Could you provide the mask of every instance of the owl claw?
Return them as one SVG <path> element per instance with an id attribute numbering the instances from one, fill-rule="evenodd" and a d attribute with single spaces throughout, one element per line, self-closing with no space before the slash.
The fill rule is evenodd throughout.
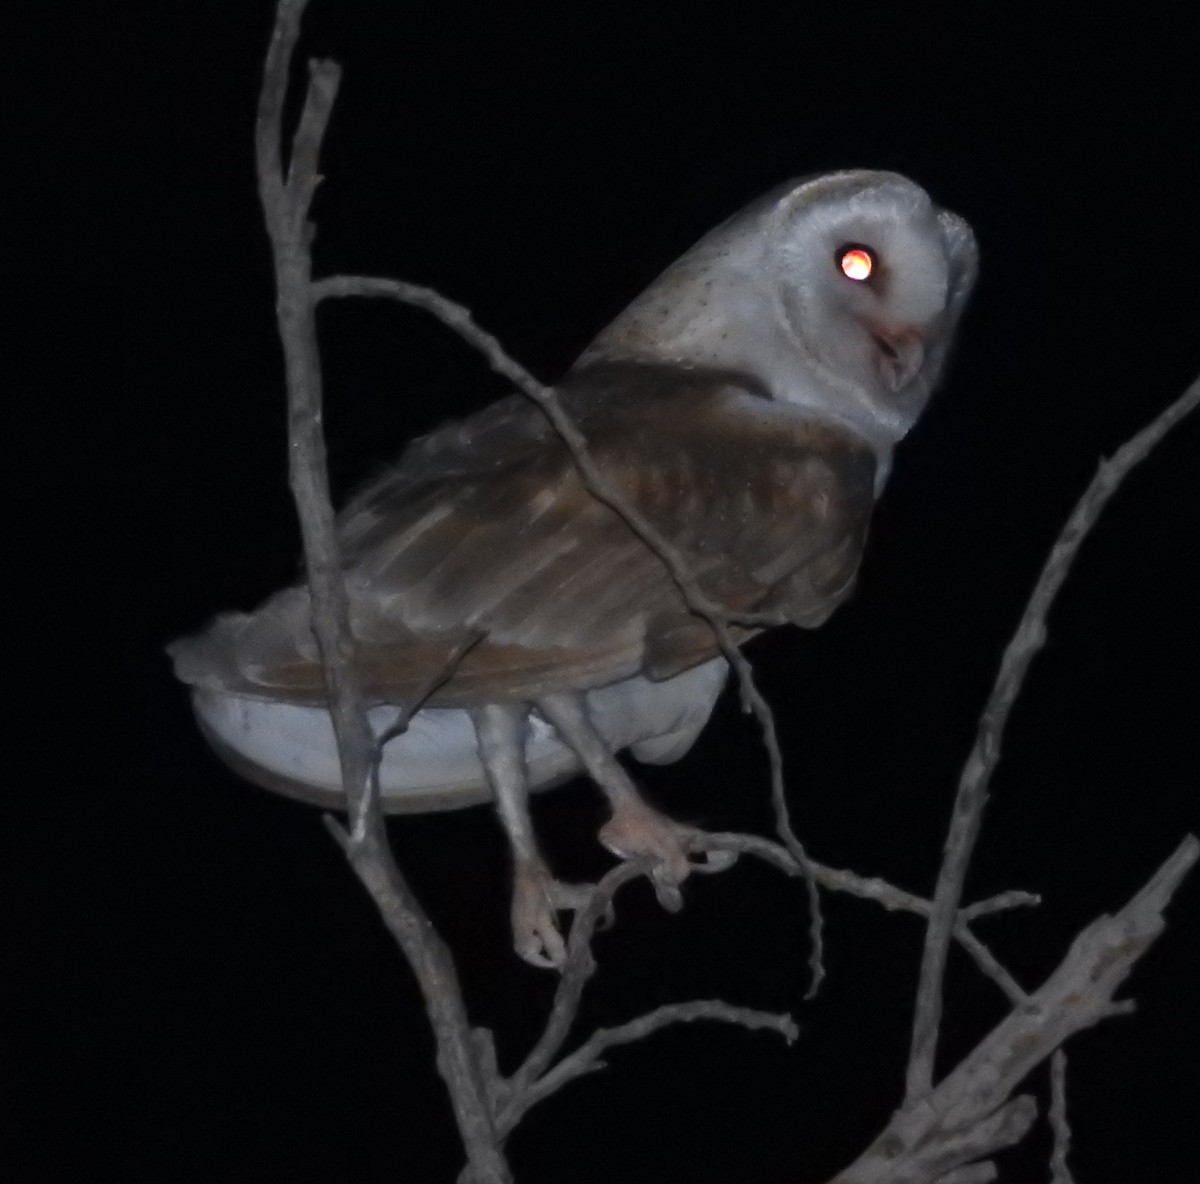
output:
<path id="1" fill-rule="evenodd" d="M 514 878 L 512 917 L 515 951 L 523 960 L 539 968 L 561 968 L 566 960 L 566 947 L 557 918 L 558 911 L 579 910 L 590 901 L 593 889 L 590 885 L 564 883 L 555 879 L 540 861 L 530 860 L 518 864 Z M 611 902 L 606 909 L 600 928 L 607 928 L 614 921 Z"/>
<path id="2" fill-rule="evenodd" d="M 681 911 L 683 906 L 683 900 L 681 891 L 677 886 L 666 884 L 652 877 L 653 886 L 656 898 L 661 906 L 668 912 L 677 913 Z"/>
<path id="3" fill-rule="evenodd" d="M 715 872 L 730 866 L 736 857 L 733 853 L 707 851 L 697 848 L 702 831 L 673 821 L 657 812 L 638 797 L 621 798 L 615 805 L 612 818 L 600 831 L 599 838 L 603 845 L 623 859 L 647 857 L 656 862 L 651 877 L 656 895 L 661 905 L 670 912 L 677 912 L 683 906 L 679 886 L 692 871 Z M 699 857 L 693 861 L 693 853 Z"/>
<path id="4" fill-rule="evenodd" d="M 551 890 L 552 880 L 547 870 L 539 863 L 529 861 L 518 865 L 515 875 L 512 903 L 512 922 L 515 952 L 524 960 L 537 967 L 552 968 L 561 966 L 566 958 L 565 944 L 558 926 Z"/>

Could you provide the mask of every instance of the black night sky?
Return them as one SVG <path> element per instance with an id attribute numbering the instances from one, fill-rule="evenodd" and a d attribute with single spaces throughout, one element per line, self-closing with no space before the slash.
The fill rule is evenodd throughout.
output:
<path id="1" fill-rule="evenodd" d="M 67 1181 L 452 1182 L 461 1157 L 414 982 L 314 810 L 243 785 L 203 745 L 161 647 L 224 608 L 249 607 L 293 576 L 300 545 L 285 478 L 284 405 L 269 256 L 253 180 L 252 127 L 271 3 L 47 4 L 6 65 L 0 269 L 8 652 L 17 759 L 8 765 L 0 843 L 0 1177 L 15 1184 Z M 302 52 L 339 59 L 346 73 L 324 152 L 315 269 L 392 275 L 432 285 L 465 304 L 533 371 L 549 381 L 666 264 L 751 197 L 789 177 L 852 164 L 901 170 L 972 222 L 981 244 L 982 276 L 946 385 L 897 457 L 855 598 L 818 632 L 777 631 L 748 649 L 783 728 L 794 820 L 813 854 L 928 893 L 954 787 L 1001 653 L 1052 540 L 1098 464 L 1200 373 L 1200 155 L 1191 31 L 1138 6 L 1108 27 L 1063 7 L 1003 29 L 918 6 L 896 6 L 886 27 L 862 5 L 822 21 L 797 3 L 764 22 L 729 4 L 716 25 L 653 23 L 588 9 L 568 28 L 484 26 L 469 10 L 314 0 Z M 705 1181 L 818 1184 L 856 1156 L 899 1101 L 921 933 L 918 923 L 852 899 L 827 899 L 828 981 L 807 1005 L 804 890 L 757 866 L 690 886 L 683 914 L 666 916 L 643 885 L 626 892 L 585 1001 L 581 1029 L 620 1022 L 665 1001 L 714 996 L 798 1016 L 797 1045 L 707 1024 L 661 1033 L 535 1110 L 508 1145 L 519 1184 Z M 1045 893 L 1045 904 L 978 927 L 1025 986 L 1037 986 L 1084 923 L 1123 904 L 1199 820 L 1200 419 L 1184 425 L 1128 481 L 1079 559 L 1012 723 L 968 889 L 972 899 L 1014 886 Z M 1187 1179 L 1194 1171 L 1200 882 L 1189 883 L 1127 989 L 1140 1009 L 1073 1042 L 1070 1103 L 1078 1184 Z M 421 313 L 354 301 L 321 312 L 330 450 L 339 497 L 438 421 L 474 410 L 506 389 L 465 346 Z M 506 846 L 483 807 L 392 824 L 397 855 L 455 951 L 475 1022 L 496 1029 L 502 1067 L 512 1067 L 538 1032 L 552 983 L 508 948 Z M 728 694 L 698 746 L 678 765 L 640 774 L 649 796 L 674 815 L 717 829 L 770 829 L 765 756 Z M 602 872 L 600 795 L 581 781 L 538 800 L 535 818 L 558 869 L 575 878 Z M 1004 1013 L 999 993 L 956 957 L 944 1046 L 948 1068 Z M 1045 1181 L 1048 1134 L 1042 1126 L 1000 1165 L 1005 1182 Z"/>

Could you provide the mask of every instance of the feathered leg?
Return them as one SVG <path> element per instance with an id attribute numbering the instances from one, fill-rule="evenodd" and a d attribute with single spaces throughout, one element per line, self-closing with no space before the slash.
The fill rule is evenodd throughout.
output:
<path id="1" fill-rule="evenodd" d="M 693 828 L 677 823 L 656 811 L 642 798 L 633 782 L 588 718 L 584 697 L 576 694 L 560 693 L 539 698 L 537 708 L 578 757 L 589 775 L 601 787 L 612 807 L 612 817 L 598 834 L 602 843 L 621 858 L 648 856 L 655 860 L 654 883 L 659 900 L 667 909 L 676 910 L 682 905 L 678 886 L 695 867 L 713 871 L 733 860 L 711 858 L 695 863 L 689 858 L 690 841 L 701 832 Z"/>
<path id="2" fill-rule="evenodd" d="M 472 713 L 480 756 L 514 856 L 514 882 L 511 914 L 516 954 L 535 966 L 560 966 L 565 959 L 565 945 L 557 923 L 556 910 L 577 907 L 583 902 L 580 889 L 556 881 L 548 870 L 538 850 L 528 806 L 529 786 L 524 752 L 527 709 L 520 705 L 486 705 Z"/>

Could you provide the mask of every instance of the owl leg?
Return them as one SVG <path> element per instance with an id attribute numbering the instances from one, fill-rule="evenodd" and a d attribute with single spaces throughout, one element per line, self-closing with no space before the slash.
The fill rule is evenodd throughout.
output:
<path id="1" fill-rule="evenodd" d="M 514 882 L 511 914 L 516 954 L 537 967 L 561 966 L 565 959 L 565 946 L 556 918 L 557 909 L 578 907 L 581 902 L 579 890 L 555 880 L 546 866 L 537 847 L 528 806 L 529 785 L 524 753 L 526 709 L 519 705 L 487 705 L 472 713 L 481 760 L 493 793 L 514 856 Z"/>
<path id="2" fill-rule="evenodd" d="M 600 831 L 600 841 L 621 858 L 648 856 L 657 864 L 653 879 L 660 904 L 674 912 L 682 903 L 678 886 L 695 867 L 703 866 L 708 870 L 717 870 L 719 862 L 711 858 L 706 864 L 693 863 L 689 856 L 691 841 L 701 832 L 665 817 L 644 801 L 633 782 L 587 717 L 583 696 L 564 693 L 546 696 L 537 701 L 538 709 L 578 757 L 589 775 L 601 787 L 612 807 L 612 818 Z M 720 866 L 727 865 L 730 860 L 722 860 Z"/>

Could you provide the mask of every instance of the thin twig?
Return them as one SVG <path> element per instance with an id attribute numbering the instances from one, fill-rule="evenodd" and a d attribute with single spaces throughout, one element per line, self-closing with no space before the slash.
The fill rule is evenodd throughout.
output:
<path id="1" fill-rule="evenodd" d="M 541 409 L 570 452 L 590 494 L 616 512 L 649 549 L 661 559 L 692 612 L 704 619 L 712 628 L 727 659 L 741 651 L 728 629 L 731 623 L 741 624 L 760 620 L 773 625 L 783 623 L 776 614 L 733 614 L 705 594 L 683 553 L 612 486 L 589 451 L 587 441 L 560 404 L 555 388 L 545 385 L 506 352 L 496 337 L 476 324 L 468 309 L 433 290 L 419 285 L 383 277 L 333 275 L 313 281 L 314 297 L 385 297 L 427 311 L 473 346 L 485 359 L 492 370 L 509 380 Z"/>
<path id="2" fill-rule="evenodd" d="M 316 338 L 307 213 L 319 179 L 316 170 L 321 142 L 337 92 L 340 70 L 331 63 L 313 63 L 286 183 L 281 168 L 282 118 L 290 65 L 306 0 L 280 0 L 264 73 L 256 130 L 259 189 L 275 263 L 279 331 L 284 350 L 289 404 L 289 447 L 291 484 L 301 524 L 313 624 L 325 674 L 351 822 L 349 832 L 331 826 L 353 868 L 374 899 L 387 926 L 405 953 L 421 988 L 437 1042 L 439 1070 L 447 1083 L 474 1184 L 508 1184 L 511 1178 L 495 1129 L 491 1101 L 496 1083 L 485 1080 L 451 957 L 392 858 L 383 825 L 377 780 L 378 750 L 368 722 L 349 621 L 349 611 L 334 526 L 322 427 L 321 368 Z"/>
<path id="3" fill-rule="evenodd" d="M 987 977 L 991 978 L 1013 1004 L 1023 1004 L 1027 999 L 1025 992 L 970 928 L 970 919 L 1010 909 L 1038 904 L 1040 899 L 1036 895 L 1018 891 L 1010 891 L 977 903 L 959 912 L 954 928 L 955 937 Z M 905 911 L 928 918 L 932 912 L 932 902 L 905 891 L 877 877 L 864 877 L 848 870 L 832 868 L 810 859 L 805 868 L 810 879 L 828 890 L 841 892 L 875 902 L 890 911 Z M 701 835 L 696 840 L 696 848 L 740 854 L 752 854 L 790 875 L 801 875 L 801 867 L 786 848 L 760 836 L 721 832 Z"/>
<path id="4" fill-rule="evenodd" d="M 981 716 L 974 745 L 961 774 L 923 952 L 911 1049 L 906 1078 L 906 1102 L 911 1103 L 931 1090 L 942 1007 L 942 990 L 947 956 L 961 899 L 968 866 L 978 834 L 992 776 L 998 763 L 1004 729 L 1031 662 L 1045 641 L 1047 614 L 1084 540 L 1126 475 L 1143 460 L 1166 434 L 1200 403 L 1199 378 L 1172 404 L 1100 466 L 1097 474 L 1077 504 L 1049 555 L 1014 635 L 1006 649 L 991 696 Z"/>
<path id="5" fill-rule="evenodd" d="M 487 635 L 481 630 L 469 630 L 460 641 L 450 648 L 440 669 L 426 679 L 412 699 L 397 708 L 397 713 L 387 727 L 377 736 L 374 763 L 376 771 L 382 759 L 382 749 L 391 741 L 406 732 L 416 714 L 440 687 L 452 679 L 464 659 Z"/>
<path id="6" fill-rule="evenodd" d="M 960 919 L 969 923 L 979 918 L 1018 907 L 1036 907 L 1042 903 L 1041 895 L 1018 890 L 1013 890 L 996 895 L 961 909 L 959 915 Z"/>
<path id="7" fill-rule="evenodd" d="M 928 917 L 932 909 L 932 902 L 898 887 L 879 877 L 867 877 L 851 871 L 837 868 L 809 859 L 808 868 L 821 887 L 873 901 L 889 911 L 905 911 Z M 753 855 L 791 876 L 802 874 L 803 869 L 787 849 L 779 843 L 761 836 L 737 832 L 702 832 L 693 841 L 694 849 Z M 1036 894 L 1015 890 L 997 894 L 960 910 L 959 919 L 968 923 L 978 918 L 1021 907 L 1037 906 L 1042 899 Z"/>
<path id="8" fill-rule="evenodd" d="M 767 1030 L 779 1033 L 789 1045 L 799 1036 L 799 1030 L 790 1016 L 733 1006 L 720 1000 L 700 1000 L 665 1005 L 624 1024 L 608 1029 L 599 1029 L 580 1047 L 557 1063 L 521 1094 L 519 1103 L 511 1109 L 513 1125 L 532 1107 L 576 1078 L 605 1068 L 604 1053 L 611 1048 L 637 1041 L 672 1024 L 709 1020 L 735 1024 L 751 1030 Z M 509 1112 L 504 1112 L 500 1119 L 501 1130 L 505 1128 Z"/>
<path id="9" fill-rule="evenodd" d="M 568 1036 L 577 1014 L 583 990 L 595 967 L 590 944 L 597 925 L 610 913 L 613 898 L 621 886 L 653 870 L 648 859 L 634 859 L 612 868 L 595 886 L 587 904 L 574 913 L 567 941 L 567 956 L 562 968 L 549 1015 L 543 1032 L 522 1064 L 508 1081 L 516 1102 L 550 1066 Z"/>
<path id="10" fill-rule="evenodd" d="M 1048 1117 L 1053 1137 L 1053 1145 L 1051 1157 L 1051 1184 L 1074 1184 L 1074 1178 L 1067 1163 L 1071 1142 L 1071 1131 L 1066 1111 L 1066 1078 L 1067 1060 L 1065 1052 L 1059 1047 L 1051 1059 L 1051 1099 Z"/>
<path id="11" fill-rule="evenodd" d="M 304 179 L 284 182 L 280 174 L 281 122 L 290 62 L 306 0 L 281 0 L 266 64 L 258 114 L 256 142 L 260 197 L 273 250 L 278 297 L 277 315 L 284 352 L 288 393 L 289 474 L 301 527 L 307 576 L 314 605 L 313 628 L 323 660 L 344 783 L 350 800 L 369 806 L 373 740 L 362 704 L 363 698 L 358 671 L 353 661 L 347 595 L 341 576 L 328 489 L 328 471 L 322 426 L 321 372 L 315 337 L 314 311 L 309 292 L 311 263 L 302 232 L 313 187 Z M 320 131 L 335 98 L 339 80 L 336 68 L 312 72 L 305 104 L 307 132 Z M 292 161 L 315 158 L 320 146 L 296 142 Z"/>
<path id="12" fill-rule="evenodd" d="M 544 1031 L 520 1067 L 504 1085 L 507 1100 L 497 1115 L 497 1127 L 501 1134 L 508 1133 L 531 1107 L 577 1077 L 603 1067 L 598 1058 L 608 1047 L 631 1042 L 672 1023 L 708 1018 L 738 1024 L 753 1029 L 768 1028 L 780 1032 L 790 1043 L 799 1033 L 791 1016 L 735 1007 L 720 1001 L 693 1001 L 667 1005 L 613 1029 L 596 1031 L 581 1047 L 555 1065 L 554 1061 L 574 1025 L 584 987 L 596 968 L 590 946 L 598 924 L 611 915 L 613 899 L 620 888 L 652 870 L 650 860 L 640 859 L 617 864 L 594 887 L 585 906 L 575 912 L 567 942 L 567 954 Z"/>
<path id="13" fill-rule="evenodd" d="M 311 288 L 317 299 L 328 297 L 385 297 L 428 311 L 479 351 L 494 371 L 510 381 L 540 408 L 567 448 L 588 492 L 619 515 L 636 535 L 661 560 L 690 610 L 710 625 L 720 651 L 735 672 L 744 710 L 753 714 L 760 729 L 769 759 L 771 794 L 778 836 L 803 870 L 810 902 L 810 998 L 816 993 L 823 978 L 823 924 L 818 884 L 807 872 L 808 856 L 792 827 L 786 798 L 782 754 L 772 710 L 756 686 L 752 670 L 730 629 L 731 624 L 753 629 L 783 623 L 777 615 L 729 613 L 704 592 L 683 553 L 611 485 L 588 450 L 586 439 L 563 408 L 554 389 L 542 383 L 505 351 L 496 337 L 476 325 L 468 309 L 427 287 L 383 277 L 337 275 L 315 280 Z"/>
<path id="14" fill-rule="evenodd" d="M 1012 1005 L 1027 1006 L 1029 1002 L 1028 996 L 1006 968 L 999 961 L 986 945 L 971 930 L 966 922 L 959 918 L 954 927 L 954 936 L 973 959 L 982 972 L 998 986 Z"/>

